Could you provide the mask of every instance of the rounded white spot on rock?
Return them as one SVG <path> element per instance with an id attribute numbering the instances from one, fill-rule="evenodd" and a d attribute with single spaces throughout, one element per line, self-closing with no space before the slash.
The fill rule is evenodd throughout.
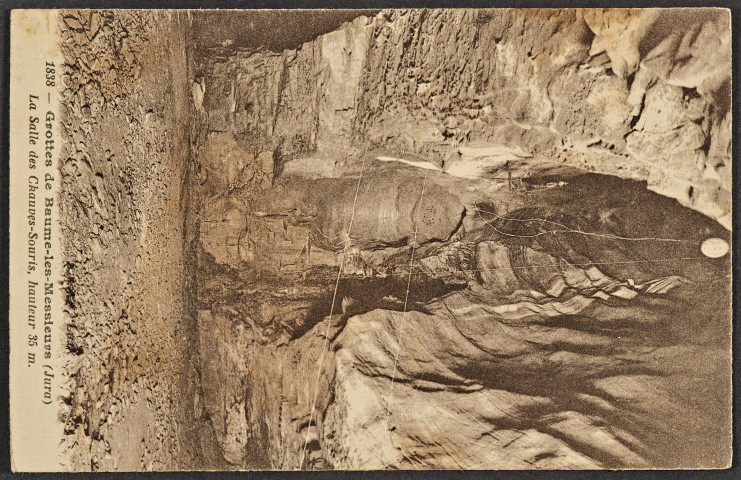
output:
<path id="1" fill-rule="evenodd" d="M 728 253 L 730 249 L 729 244 L 725 240 L 718 238 L 709 238 L 704 241 L 701 246 L 701 252 L 706 256 L 710 258 L 718 258 L 722 257 Z"/>

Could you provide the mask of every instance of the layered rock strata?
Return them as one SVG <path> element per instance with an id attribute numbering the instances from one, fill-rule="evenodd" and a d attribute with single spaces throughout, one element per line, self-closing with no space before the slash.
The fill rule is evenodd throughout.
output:
<path id="1" fill-rule="evenodd" d="M 727 12 L 720 10 L 522 10 L 496 9 L 488 10 L 385 10 L 373 18 L 361 17 L 294 50 L 279 52 L 249 50 L 215 60 L 206 70 L 204 107 L 209 113 L 211 130 L 230 133 L 273 151 L 284 160 L 314 152 L 326 155 L 355 146 L 375 145 L 410 154 L 420 154 L 437 165 L 471 160 L 466 146 L 474 144 L 484 148 L 518 148 L 531 158 L 529 163 L 554 162 L 647 182 L 649 188 L 711 217 L 730 229 L 731 196 L 730 30 Z"/>

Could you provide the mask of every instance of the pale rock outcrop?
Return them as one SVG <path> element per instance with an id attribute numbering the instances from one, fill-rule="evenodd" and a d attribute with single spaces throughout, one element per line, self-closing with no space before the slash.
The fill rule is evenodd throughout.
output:
<path id="1" fill-rule="evenodd" d="M 308 469 L 635 468 L 725 464 L 730 444 L 727 322 L 723 313 L 729 308 L 730 284 L 721 280 L 728 270 L 728 260 L 699 257 L 699 243 L 708 236 L 729 237 L 720 225 L 634 183 L 596 176 L 571 177 L 565 186 L 508 194 L 528 196 L 524 207 L 498 215 L 492 207 L 477 207 L 464 232 L 446 241 L 419 245 L 410 276 L 410 250 L 401 248 L 383 257 L 376 274 L 346 270 L 338 282 L 335 270 L 304 270 L 313 279 L 306 283 L 299 276 L 270 276 L 262 281 L 248 274 L 253 264 L 242 264 L 245 285 L 236 281 L 233 273 L 209 277 L 209 284 L 224 291 L 220 298 L 204 292 L 202 306 L 218 312 L 235 305 L 231 323 L 245 325 L 244 333 L 222 335 L 223 348 L 246 353 L 244 366 L 220 375 L 244 381 L 243 400 L 248 432 L 243 465 L 248 468 Z M 240 421 L 222 432 L 224 445 L 237 445 Z M 359 209 L 355 222 L 374 222 L 374 209 Z M 212 395 L 210 410 L 221 408 Z M 373 258 L 373 252 L 361 251 L 361 258 Z M 343 205 L 349 199 L 328 196 Z M 213 418 L 229 418 L 227 409 Z M 696 395 L 705 389 L 718 395 Z M 202 329 L 221 328 L 204 322 Z"/>
<path id="2" fill-rule="evenodd" d="M 62 340 L 68 360 L 60 417 L 66 428 L 63 443 L 66 467 L 75 471 L 177 469 L 189 464 L 192 439 L 182 421 L 189 394 L 184 379 L 191 373 L 189 360 L 194 344 L 193 325 L 185 290 L 190 281 L 186 273 L 189 208 L 187 200 L 191 88 L 188 79 L 184 13 L 170 12 L 107 10 L 65 10 L 59 12 L 60 45 L 65 62 L 57 67 L 61 94 L 59 175 L 60 247 L 63 253 L 64 283 L 58 294 L 65 313 L 66 336 Z"/>
<path id="3" fill-rule="evenodd" d="M 357 20 L 290 51 L 238 51 L 204 65 L 210 131 L 274 160 L 272 184 L 223 180 L 212 192 L 218 215 L 256 239 L 250 255 L 230 269 L 218 258 L 200 258 L 211 269 L 198 307 L 219 315 L 231 304 L 230 322 L 242 323 L 251 342 L 243 371 L 245 392 L 231 404 L 247 420 L 217 431 L 225 455 L 249 468 L 616 468 L 724 466 L 730 459 L 729 258 L 704 258 L 699 245 L 710 236 L 730 240 L 731 136 L 728 72 L 730 36 L 725 11 L 706 9 L 701 15 L 651 10 L 501 10 L 390 10 Z M 236 171 L 224 155 L 201 160 L 227 178 L 241 179 L 239 171 L 260 171 L 264 162 L 255 153 Z M 219 422 L 231 412 L 209 405 Z M 235 208 L 247 218 L 246 227 L 230 214 Z"/>
<path id="4" fill-rule="evenodd" d="M 456 159 L 468 143 L 486 143 L 511 149 L 519 148 L 531 157 L 529 163 L 564 163 L 597 172 L 650 182 L 650 188 L 718 220 L 730 229 L 730 112 L 730 33 L 728 15 L 722 10 L 642 10 L 602 9 L 520 10 L 494 9 L 490 10 L 388 10 L 372 18 L 362 17 L 295 50 L 239 52 L 225 60 L 213 60 L 207 79 L 206 103 L 212 130 L 226 132 L 273 151 L 281 162 L 309 155 L 331 162 L 369 144 L 395 150 L 402 159 L 405 152 L 420 154 L 437 166 Z M 659 112 L 678 112 L 665 116 L 660 126 L 649 120 Z M 667 129 L 678 129 L 677 136 L 666 135 Z"/>

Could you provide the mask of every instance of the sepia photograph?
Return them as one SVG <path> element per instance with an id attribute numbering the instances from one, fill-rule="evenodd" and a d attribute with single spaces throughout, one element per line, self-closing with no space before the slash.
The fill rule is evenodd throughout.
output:
<path id="1" fill-rule="evenodd" d="M 17 472 L 336 470 L 617 470 L 730 468 L 732 456 L 732 167 L 731 12 L 722 8 L 466 8 L 359 10 L 13 10 L 10 23 L 10 441 L 12 469 Z"/>

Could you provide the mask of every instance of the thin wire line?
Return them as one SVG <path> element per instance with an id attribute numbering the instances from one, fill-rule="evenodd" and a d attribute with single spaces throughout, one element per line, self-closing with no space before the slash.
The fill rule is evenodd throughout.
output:
<path id="1" fill-rule="evenodd" d="M 419 205 L 416 214 L 414 236 L 411 252 L 410 266 L 403 310 L 398 334 L 397 335 L 397 347 L 394 359 L 394 364 L 389 393 L 386 401 L 387 411 L 386 424 L 388 430 L 391 412 L 391 402 L 393 398 L 393 389 L 397 370 L 399 353 L 401 349 L 401 342 L 407 309 L 412 275 L 413 271 L 414 255 L 416 250 L 416 246 L 419 222 L 419 215 L 422 209 L 422 204 L 425 191 L 427 176 L 427 171 L 426 169 L 423 182 Z"/>
<path id="2" fill-rule="evenodd" d="M 485 213 L 506 221 L 525 222 L 544 222 L 564 228 L 566 230 L 554 230 L 546 232 L 542 232 L 532 235 L 520 235 L 503 232 L 498 229 L 490 222 L 483 221 L 498 233 L 511 237 L 526 238 L 532 238 L 544 235 L 558 233 L 576 233 L 585 235 L 601 237 L 619 240 L 634 241 L 658 241 L 682 243 L 699 243 L 695 241 L 681 239 L 654 237 L 625 237 L 612 234 L 604 234 L 593 232 L 585 232 L 581 230 L 576 230 L 560 223 L 545 219 L 521 219 L 504 217 L 493 212 L 476 208 L 474 209 L 483 220 L 481 213 Z"/>
<path id="3" fill-rule="evenodd" d="M 322 373 L 325 354 L 328 349 L 329 339 L 329 333 L 332 322 L 332 320 L 340 278 L 344 267 L 345 259 L 345 255 L 343 255 L 339 268 L 336 280 L 329 316 L 325 333 L 325 342 L 320 356 L 318 369 L 314 389 L 314 395 L 310 415 L 309 422 L 306 428 L 306 433 L 299 464 L 299 469 L 303 466 L 305 458 L 311 424 L 314 420 L 314 415 L 318 396 L 319 382 Z M 349 244 L 351 228 L 354 222 L 356 206 L 365 163 L 367 155 L 367 150 L 363 157 L 360 174 L 357 184 L 352 209 L 351 218 L 349 223 L 345 240 L 345 247 Z"/>
<path id="4" fill-rule="evenodd" d="M 634 241 L 661 241 L 683 243 L 698 243 L 689 240 L 649 237 L 624 237 L 612 234 L 602 234 L 594 232 L 587 232 L 573 229 L 563 224 L 545 219 L 520 219 L 504 217 L 493 212 L 475 208 L 478 215 L 489 226 L 498 233 L 506 236 L 522 238 L 532 238 L 555 233 L 575 233 L 619 240 Z M 345 263 L 345 257 L 343 256 L 336 280 L 330 312 L 325 333 L 325 340 L 319 362 L 319 367 L 316 378 L 312 406 L 299 465 L 299 469 L 304 464 L 309 435 L 309 430 L 314 419 L 314 415 L 318 398 L 318 389 L 325 355 L 328 348 L 331 320 L 334 310 L 339 283 Z M 529 222 L 542 222 L 558 226 L 566 230 L 557 230 L 530 235 L 518 235 L 500 231 L 490 222 L 483 219 L 480 213 L 485 213 L 506 221 Z M 402 315 L 399 328 L 397 349 L 394 358 L 394 363 L 389 394 L 386 402 L 387 408 L 387 416 L 386 421 L 388 429 L 390 419 L 394 385 L 398 367 L 398 359 L 401 348 L 401 340 L 405 323 L 414 264 L 414 260 L 418 230 L 418 222 L 415 222 L 414 239 L 411 250 L 410 266 Z M 570 266 L 583 266 L 631 264 L 701 259 L 705 257 L 680 257 L 676 258 L 631 261 L 566 263 Z M 355 217 L 357 201 L 367 155 L 364 155 L 353 201 L 351 218 L 348 227 L 345 242 L 347 247 L 350 237 L 350 233 Z M 549 264 L 545 265 L 509 266 L 513 269 L 548 268 L 562 268 L 563 264 Z M 425 172 L 419 206 L 415 217 L 419 217 L 426 187 L 427 171 Z M 467 272 L 478 272 L 482 269 L 461 269 L 452 271 Z M 390 275 L 404 275 L 402 274 L 386 274 Z"/>
<path id="5" fill-rule="evenodd" d="M 510 265 L 509 268 L 514 269 L 549 268 L 562 268 L 565 266 L 573 266 L 577 267 L 588 266 L 615 265 L 635 264 L 661 262 L 681 261 L 692 260 L 706 260 L 708 257 L 700 256 L 694 257 L 680 257 L 660 259 L 649 259 L 629 261 L 597 262 L 592 262 L 574 263 L 566 262 L 562 264 L 521 265 Z M 383 273 L 376 275 L 358 275 L 356 276 L 371 277 L 400 276 L 410 274 L 407 272 L 399 273 Z M 488 271 L 488 269 L 447 269 L 448 272 L 477 272 Z M 418 271 L 416 275 L 426 275 L 425 271 Z M 427 268 L 427 270 L 434 270 L 434 268 Z"/>

